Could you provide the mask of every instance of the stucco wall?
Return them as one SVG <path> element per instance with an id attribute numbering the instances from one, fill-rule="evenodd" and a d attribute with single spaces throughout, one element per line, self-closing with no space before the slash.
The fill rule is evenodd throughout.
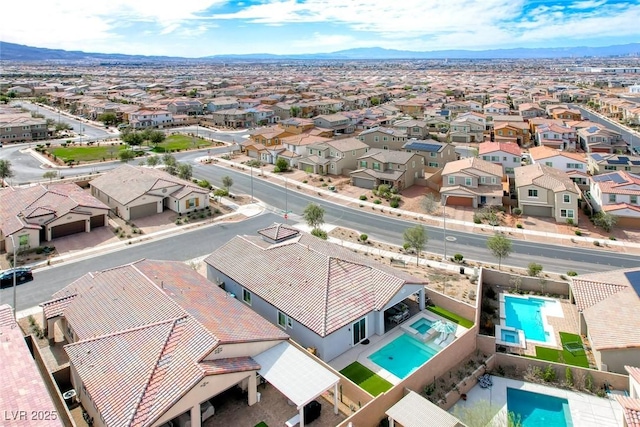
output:
<path id="1" fill-rule="evenodd" d="M 622 374 L 626 374 L 625 365 L 632 366 L 638 366 L 640 363 L 640 349 L 636 348 L 624 348 L 618 349 L 598 350 L 594 348 L 593 353 L 600 353 L 600 365 L 598 365 L 601 370 L 605 368 L 602 364 L 606 365 L 606 371 Z M 591 344 L 595 344 L 593 340 Z"/>
<path id="2" fill-rule="evenodd" d="M 569 283 L 547 279 L 543 287 L 541 287 L 540 278 L 538 278 L 527 276 L 520 276 L 521 280 L 521 284 L 519 288 L 524 291 L 531 291 L 561 295 L 565 297 L 569 297 Z M 482 277 L 483 289 L 490 285 L 496 285 L 508 288 L 513 288 L 509 278 L 517 275 L 508 272 L 482 268 Z"/>

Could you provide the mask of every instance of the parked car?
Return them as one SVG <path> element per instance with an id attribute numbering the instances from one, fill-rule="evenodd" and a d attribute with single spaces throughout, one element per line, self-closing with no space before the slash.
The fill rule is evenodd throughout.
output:
<path id="1" fill-rule="evenodd" d="M 200 405 L 201 419 L 201 424 L 208 419 L 214 415 L 215 411 L 214 407 L 210 401 L 205 401 Z M 191 427 L 191 423 L 190 412 L 185 412 L 173 420 L 177 422 L 178 427 Z"/>
<path id="2" fill-rule="evenodd" d="M 31 270 L 28 268 L 17 268 L 6 270 L 0 274 L 0 288 L 10 287 L 13 285 L 13 281 L 14 271 L 15 271 L 16 280 L 16 284 L 32 280 L 33 276 Z"/>

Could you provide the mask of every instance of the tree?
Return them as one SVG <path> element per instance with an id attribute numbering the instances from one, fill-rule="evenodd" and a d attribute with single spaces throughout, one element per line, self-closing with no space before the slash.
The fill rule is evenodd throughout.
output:
<path id="1" fill-rule="evenodd" d="M 60 122 L 55 125 L 55 129 L 56 131 L 71 130 L 72 128 L 73 127 L 69 124 Z"/>
<path id="2" fill-rule="evenodd" d="M 209 189 L 211 188 L 211 184 L 206 180 L 199 180 L 197 184 L 202 188 Z"/>
<path id="3" fill-rule="evenodd" d="M 303 216 L 309 227 L 313 230 L 319 229 L 324 223 L 324 215 L 325 211 L 322 207 L 314 203 L 310 203 L 304 210 Z"/>
<path id="4" fill-rule="evenodd" d="M 540 264 L 533 262 L 532 262 L 528 264 L 528 275 L 534 277 L 538 276 L 542 271 L 544 267 Z"/>
<path id="5" fill-rule="evenodd" d="M 290 109 L 290 113 L 291 117 L 299 117 L 299 116 L 301 112 L 301 108 L 298 106 L 291 106 Z"/>
<path id="6" fill-rule="evenodd" d="M 492 253 L 499 261 L 499 269 L 501 269 L 501 262 L 503 258 L 507 258 L 512 252 L 512 244 L 510 240 L 500 234 L 496 234 L 487 240 L 487 247 Z"/>
<path id="7" fill-rule="evenodd" d="M 416 251 L 416 265 L 420 264 L 419 263 L 420 255 L 424 248 L 428 240 L 427 233 L 425 229 L 422 225 L 415 225 L 417 226 L 406 229 L 403 234 L 404 241 L 406 245 Z"/>
<path id="8" fill-rule="evenodd" d="M 162 156 L 162 163 L 166 165 L 167 166 L 177 166 L 177 161 L 175 157 L 171 154 L 167 153 Z"/>
<path id="9" fill-rule="evenodd" d="M 192 178 L 193 170 L 192 165 L 191 165 L 187 163 L 179 163 L 177 166 L 177 176 L 182 179 L 186 180 L 190 180 Z"/>
<path id="10" fill-rule="evenodd" d="M 48 171 L 43 174 L 43 178 L 45 179 L 49 179 L 50 183 L 52 180 L 52 179 L 57 177 L 58 175 L 58 171 Z"/>
<path id="11" fill-rule="evenodd" d="M 154 146 L 156 146 L 164 141 L 166 137 L 165 133 L 161 131 L 156 130 L 151 132 L 150 131 L 149 140 Z"/>
<path id="12" fill-rule="evenodd" d="M 116 114 L 112 113 L 105 113 L 98 115 L 97 120 L 102 122 L 107 126 L 116 124 L 117 120 L 117 118 Z"/>
<path id="13" fill-rule="evenodd" d="M 148 157 L 146 162 L 148 166 L 154 167 L 158 165 L 160 163 L 160 159 L 158 156 L 154 155 L 149 157 Z"/>
<path id="14" fill-rule="evenodd" d="M 615 225 L 617 221 L 617 217 L 607 212 L 601 211 L 596 214 L 594 218 L 594 224 L 599 227 L 601 227 L 604 231 L 609 232 Z"/>
<path id="15" fill-rule="evenodd" d="M 119 154 L 119 158 L 121 162 L 126 163 L 135 158 L 135 152 L 131 150 L 127 149 L 123 150 L 121 150 Z"/>
<path id="16" fill-rule="evenodd" d="M 130 132 L 121 137 L 123 141 L 132 146 L 137 146 L 141 145 L 144 140 L 144 139 L 143 135 L 139 132 Z"/>
<path id="17" fill-rule="evenodd" d="M 228 191 L 233 184 L 234 183 L 232 178 L 229 176 L 224 176 L 222 179 L 222 183 L 224 188 Z"/>
<path id="18" fill-rule="evenodd" d="M 11 162 L 8 160 L 0 159 L 0 179 L 2 183 L 3 188 L 5 184 L 5 180 L 14 176 L 14 171 L 13 173 Z"/>
<path id="19" fill-rule="evenodd" d="M 276 161 L 275 168 L 281 172 L 285 172 L 289 170 L 289 164 L 286 160 L 286 159 L 279 157 Z"/>
<path id="20" fill-rule="evenodd" d="M 380 103 L 380 98 L 378 97 L 372 97 L 370 100 L 371 105 L 374 106 L 378 106 Z"/>

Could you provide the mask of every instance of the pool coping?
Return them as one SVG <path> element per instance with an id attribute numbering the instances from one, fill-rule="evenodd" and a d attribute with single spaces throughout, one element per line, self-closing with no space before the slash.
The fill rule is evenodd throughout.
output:
<path id="1" fill-rule="evenodd" d="M 521 299 L 534 299 L 543 300 L 554 304 L 556 306 L 553 309 L 545 306 L 541 307 L 541 317 L 544 333 L 549 336 L 547 341 L 541 341 L 529 339 L 524 335 L 524 331 L 522 331 L 524 339 L 525 347 L 518 347 L 524 349 L 529 344 L 558 348 L 559 346 L 556 337 L 556 331 L 550 324 L 547 317 L 551 316 L 565 318 L 560 303 L 557 299 L 533 295 L 524 295 L 505 293 L 503 292 L 499 294 L 500 314 L 500 324 L 495 327 L 511 328 L 520 331 L 519 329 L 506 325 L 506 314 L 505 297 Z M 498 336 L 496 331 L 496 342 L 498 345 Z M 507 343 L 501 345 L 506 345 L 512 347 L 516 347 Z"/>
<path id="2" fill-rule="evenodd" d="M 519 348 L 523 349 L 527 348 L 526 344 L 526 340 L 524 335 L 524 331 L 516 328 L 500 324 L 495 325 L 495 342 L 497 345 L 501 345 L 509 347 Z M 506 331 L 516 332 L 518 335 L 518 342 L 516 343 L 508 342 L 501 339 L 503 330 Z"/>

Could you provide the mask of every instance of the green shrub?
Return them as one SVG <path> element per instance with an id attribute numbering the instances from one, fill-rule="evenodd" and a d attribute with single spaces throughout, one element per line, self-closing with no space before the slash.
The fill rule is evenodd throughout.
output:
<path id="1" fill-rule="evenodd" d="M 409 249 L 412 246 L 408 243 L 406 241 L 403 245 L 403 248 L 405 251 Z"/>
<path id="2" fill-rule="evenodd" d="M 303 180 L 302 182 L 306 184 L 307 182 L 308 184 L 308 180 Z"/>
<path id="3" fill-rule="evenodd" d="M 399 201 L 394 199 L 392 201 L 391 199 L 390 206 L 392 208 L 398 208 L 399 206 Z"/>
<path id="4" fill-rule="evenodd" d="M 363 200 L 367 200 L 367 196 L 363 194 L 363 195 L 360 196 L 359 199 L 365 201 Z"/>
<path id="5" fill-rule="evenodd" d="M 555 381 L 556 377 L 556 373 L 555 370 L 552 365 L 548 364 L 544 371 L 542 379 L 546 382 L 551 382 Z"/>
<path id="6" fill-rule="evenodd" d="M 490 286 L 485 290 L 485 296 L 490 299 L 495 299 L 496 295 L 497 295 L 496 291 Z"/>
<path id="7" fill-rule="evenodd" d="M 517 223 L 516 226 L 516 228 L 521 229 L 523 228 L 523 225 L 521 223 Z"/>
<path id="8" fill-rule="evenodd" d="M 377 199 L 372 203 L 376 204 L 380 204 L 383 202 L 379 199 Z"/>
<path id="9" fill-rule="evenodd" d="M 314 228 L 311 232 L 310 234 L 316 237 L 320 238 L 324 240 L 327 240 L 328 237 L 327 232 L 319 228 Z"/>
<path id="10" fill-rule="evenodd" d="M 522 209 L 516 207 L 512 210 L 512 214 L 516 216 L 520 216 L 522 213 Z"/>
<path id="11" fill-rule="evenodd" d="M 574 220 L 572 218 L 568 218 L 566 221 L 567 225 L 572 226 L 574 225 Z"/>
<path id="12" fill-rule="evenodd" d="M 533 277 L 538 276 L 543 269 L 543 265 L 532 262 L 528 264 L 527 272 L 528 270 L 528 275 Z"/>
<path id="13" fill-rule="evenodd" d="M 600 246 L 600 242 L 596 240 L 593 241 L 594 246 L 598 246 L 598 247 Z"/>
<path id="14" fill-rule="evenodd" d="M 368 235 L 366 234 L 362 234 L 359 236 L 359 240 L 363 242 L 366 242 L 368 239 Z"/>
<path id="15" fill-rule="evenodd" d="M 475 224 L 479 224 L 482 223 L 482 216 L 476 213 L 473 216 L 473 221 Z"/>
<path id="16" fill-rule="evenodd" d="M 587 373 L 584 381 L 585 389 L 590 392 L 593 392 L 594 386 L 594 382 L 593 378 L 591 374 Z"/>
<path id="17" fill-rule="evenodd" d="M 457 253 L 455 254 L 454 254 L 453 258 L 455 262 L 460 263 L 463 261 L 464 256 L 462 254 L 458 253 Z"/>
<path id="18" fill-rule="evenodd" d="M 574 231 L 575 235 L 579 236 L 583 235 L 582 234 L 581 230 L 576 230 Z"/>
<path id="19" fill-rule="evenodd" d="M 573 387 L 574 383 L 574 380 L 572 371 L 570 367 L 566 367 L 565 372 L 565 381 L 568 387 Z"/>
<path id="20" fill-rule="evenodd" d="M 273 170 L 274 173 L 280 173 L 281 171 L 281 169 L 277 166 L 275 166 Z"/>
<path id="21" fill-rule="evenodd" d="M 617 237 L 611 236 L 608 238 L 613 241 L 614 241 L 618 240 L 615 238 Z"/>
<path id="22" fill-rule="evenodd" d="M 570 277 L 576 276 L 579 274 L 575 271 L 571 270 L 569 271 L 567 271 L 567 276 L 572 276 Z"/>

